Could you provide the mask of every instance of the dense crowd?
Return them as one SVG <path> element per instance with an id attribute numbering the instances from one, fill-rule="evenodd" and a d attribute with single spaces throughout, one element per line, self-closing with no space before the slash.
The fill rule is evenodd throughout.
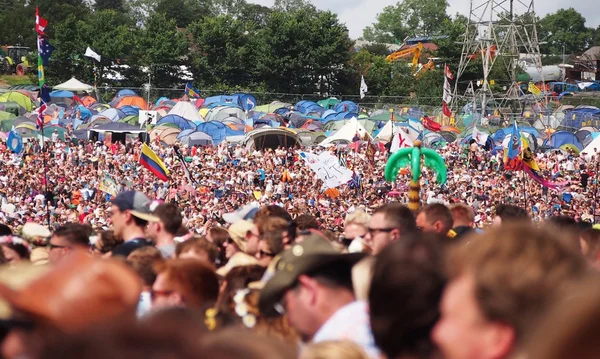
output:
<path id="1" fill-rule="evenodd" d="M 492 153 L 475 145 L 450 144 L 439 151 L 448 166 L 448 181 L 440 187 L 432 170 L 423 170 L 420 211 L 414 212 L 406 208 L 409 170 L 401 170 L 395 183 L 386 183 L 382 173 L 389 155 L 382 145 L 373 155 L 368 143 L 328 148 L 256 149 L 224 144 L 214 147 L 163 147 L 159 142 L 150 144 L 171 172 L 169 182 L 163 182 L 139 164 L 141 141 L 129 138 L 125 144 L 96 142 L 70 143 L 53 138 L 41 148 L 38 142 L 28 142 L 19 156 L 2 147 L 0 245 L 0 353 L 5 358 L 137 358 L 160 357 L 195 358 L 424 358 L 468 359 L 597 357 L 600 353 L 595 340 L 599 307 L 600 230 L 594 227 L 596 158 L 592 153 L 581 157 L 565 152 L 535 154 L 542 175 L 560 188 L 551 190 L 520 172 L 505 171 L 501 153 Z M 335 191 L 324 190 L 320 179 L 305 164 L 298 151 L 331 151 L 357 175 Z"/>

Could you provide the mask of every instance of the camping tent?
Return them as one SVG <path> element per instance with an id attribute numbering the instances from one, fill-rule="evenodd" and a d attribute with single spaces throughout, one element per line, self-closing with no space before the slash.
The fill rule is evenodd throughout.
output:
<path id="1" fill-rule="evenodd" d="M 71 78 L 71 79 L 61 84 L 57 85 L 52 88 L 55 90 L 63 90 L 75 92 L 88 91 L 92 91 L 93 87 L 84 83 L 74 78 Z"/>
<path id="2" fill-rule="evenodd" d="M 359 122 L 356 118 L 352 118 L 341 128 L 332 135 L 319 144 L 322 146 L 327 146 L 333 144 L 339 143 L 346 144 L 354 142 L 355 137 L 357 136 L 361 139 L 366 139 L 371 137 L 369 133 Z"/>
<path id="3" fill-rule="evenodd" d="M 170 115 L 176 115 L 193 122 L 203 122 L 204 120 L 200 115 L 195 105 L 189 102 L 185 101 L 181 101 L 176 104 L 172 108 L 168 113 Z"/>
<path id="4" fill-rule="evenodd" d="M 10 91 L 0 95 L 0 102 L 14 102 L 18 104 L 22 107 L 28 112 L 32 111 L 33 103 L 29 97 L 19 92 L 15 91 Z"/>

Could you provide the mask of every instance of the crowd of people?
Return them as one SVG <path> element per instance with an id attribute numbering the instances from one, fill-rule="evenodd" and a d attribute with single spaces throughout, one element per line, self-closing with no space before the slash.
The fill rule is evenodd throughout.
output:
<path id="1" fill-rule="evenodd" d="M 169 182 L 161 181 L 139 164 L 141 141 L 129 138 L 126 143 L 74 142 L 55 141 L 26 143 L 22 155 L 13 154 L 2 144 L 0 182 L 1 213 L 0 224 L 0 351 L 5 358 L 145 358 L 149 357 L 210 358 L 432 358 L 592 358 L 600 353 L 595 340 L 600 294 L 596 271 L 600 266 L 600 229 L 595 228 L 596 158 L 560 152 L 539 154 L 535 157 L 544 175 L 562 187 L 550 190 L 519 172 L 505 171 L 501 154 L 493 154 L 477 146 L 450 144 L 439 151 L 448 166 L 448 181 L 440 187 L 430 170 L 423 170 L 421 208 L 416 213 L 406 208 L 409 172 L 401 170 L 395 183 L 386 183 L 382 173 L 389 154 L 381 147 L 373 154 L 363 147 L 251 149 L 223 144 L 216 147 L 163 147 L 159 142 L 150 144 L 171 172 Z M 323 190 L 322 182 L 305 163 L 297 151 L 333 151 L 356 176 L 336 191 Z"/>

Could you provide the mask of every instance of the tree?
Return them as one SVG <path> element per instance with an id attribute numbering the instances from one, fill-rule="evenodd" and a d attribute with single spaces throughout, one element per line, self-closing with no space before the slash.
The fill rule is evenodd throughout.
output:
<path id="1" fill-rule="evenodd" d="M 0 44 L 27 46 L 31 47 L 32 49 L 36 47 L 35 39 L 34 24 L 35 20 L 34 9 L 27 6 L 27 1 L 23 0 L 15 0 L 6 4 L 6 10 L 0 11 Z"/>
<path id="2" fill-rule="evenodd" d="M 123 0 L 95 0 L 94 8 L 96 11 L 107 10 L 114 10 L 120 12 L 122 12 L 124 8 Z"/>
<path id="3" fill-rule="evenodd" d="M 440 26 L 447 17 L 446 12 L 449 3 L 445 0 L 404 0 L 395 5 L 391 5 L 384 8 L 382 12 L 377 16 L 377 22 L 363 30 L 363 38 L 368 41 L 385 42 L 390 43 L 394 42 L 401 43 L 405 38 L 419 35 L 429 36 L 436 35 L 440 33 Z"/>
<path id="4" fill-rule="evenodd" d="M 460 60 L 462 49 L 462 45 L 458 44 L 458 42 L 464 41 L 464 36 L 468 22 L 468 18 L 457 13 L 453 18 L 447 18 L 440 24 L 440 34 L 444 35 L 435 41 L 438 46 L 437 54 L 436 55 L 444 61 L 453 63 L 454 62 L 458 63 Z"/>
<path id="5" fill-rule="evenodd" d="M 254 60 L 255 47 L 251 45 L 253 35 L 245 32 L 244 23 L 228 15 L 222 15 L 217 17 L 205 18 L 191 24 L 188 29 L 194 40 L 195 50 L 193 55 L 192 70 L 198 83 L 204 88 L 210 88 L 220 84 L 232 87 L 251 84 L 255 81 Z"/>
<path id="6" fill-rule="evenodd" d="M 275 0 L 274 2 L 273 9 L 278 11 L 291 12 L 309 8 L 315 10 L 314 6 L 309 2 L 305 0 Z"/>
<path id="7" fill-rule="evenodd" d="M 188 51 L 188 44 L 184 32 L 177 30 L 175 19 L 168 19 L 163 13 L 153 13 L 147 20 L 136 41 L 136 46 L 130 57 L 139 59 L 139 66 L 146 68 L 147 73 L 150 74 L 153 87 L 166 88 L 182 86 L 184 82 L 181 66 L 185 63 L 186 56 Z M 145 82 L 145 77 L 136 79 L 141 83 Z"/>
<path id="8" fill-rule="evenodd" d="M 593 30 L 585 26 L 585 19 L 579 12 L 572 8 L 567 9 L 560 9 L 555 13 L 549 14 L 542 18 L 539 23 L 540 27 L 539 35 L 540 41 L 547 43 L 542 45 L 542 53 L 559 55 L 563 53 L 567 54 L 579 54 L 586 50 L 592 42 L 593 38 Z"/>
<path id="9" fill-rule="evenodd" d="M 260 46 L 257 58 L 257 66 L 263 80 L 271 90 L 278 92 L 307 93 L 318 91 L 322 93 L 329 92 L 336 87 L 344 65 L 350 57 L 349 51 L 353 44 L 348 35 L 347 28 L 339 22 L 336 15 L 330 12 L 318 11 L 310 6 L 293 12 L 273 11 L 269 17 L 264 28 L 257 34 Z"/>

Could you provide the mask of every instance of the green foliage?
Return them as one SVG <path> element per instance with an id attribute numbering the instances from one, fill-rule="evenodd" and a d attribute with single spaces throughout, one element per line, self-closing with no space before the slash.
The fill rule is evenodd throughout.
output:
<path id="1" fill-rule="evenodd" d="M 364 31 L 363 36 L 367 41 L 388 42 L 402 42 L 405 38 L 420 35 L 435 35 L 439 34 L 440 26 L 448 17 L 446 11 L 449 3 L 445 0 L 404 0 L 395 5 L 391 5 L 384 8 L 382 13 L 378 14 L 377 21 L 372 27 L 367 27 Z"/>
<path id="2" fill-rule="evenodd" d="M 114 10 L 120 12 L 122 12 L 124 8 L 123 0 L 95 0 L 94 8 L 96 11 L 109 10 Z"/>
<path id="3" fill-rule="evenodd" d="M 573 8 L 561 9 L 554 13 L 546 16 L 540 20 L 540 27 L 539 36 L 540 40 L 547 43 L 542 45 L 542 52 L 557 55 L 564 53 L 569 54 L 580 54 L 589 47 L 593 40 L 594 30 L 585 26 L 585 17 Z"/>

